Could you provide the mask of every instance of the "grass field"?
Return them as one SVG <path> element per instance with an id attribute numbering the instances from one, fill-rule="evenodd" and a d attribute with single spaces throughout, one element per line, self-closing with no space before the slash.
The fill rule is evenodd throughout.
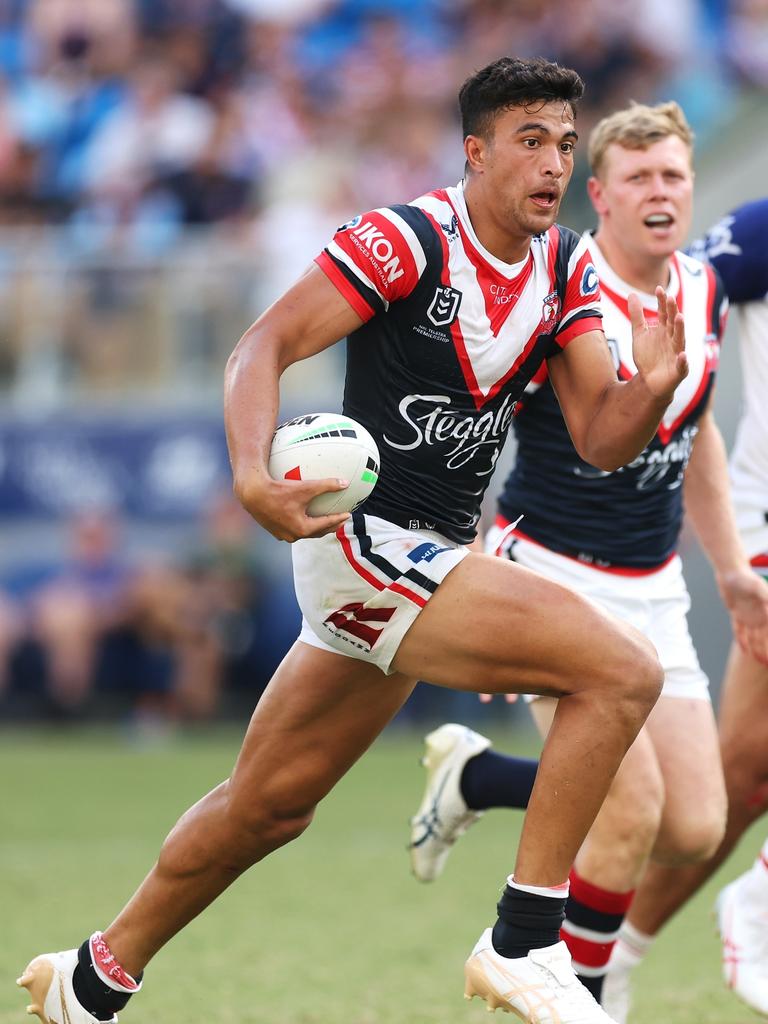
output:
<path id="1" fill-rule="evenodd" d="M 458 845 L 439 884 L 421 887 L 408 872 L 405 823 L 420 796 L 419 736 L 392 731 L 383 737 L 322 806 L 311 831 L 249 873 L 162 952 L 147 973 L 145 990 L 125 1012 L 123 1021 L 183 1021 L 187 1024 L 467 1024 L 487 1020 L 484 1004 L 462 1000 L 462 963 L 481 930 L 492 921 L 499 889 L 512 864 L 521 814 L 501 811 L 488 815 Z M 237 732 L 220 732 L 175 739 L 160 747 L 142 748 L 125 742 L 118 732 L 60 734 L 5 732 L 0 745 L 0 922 L 0 1024 L 24 1020 L 25 994 L 13 982 L 29 958 L 38 952 L 74 946 L 93 930 L 106 925 L 150 865 L 167 830 L 188 805 L 227 774 L 240 739 Z M 721 874 L 663 935 L 638 974 L 635 1022 L 641 1024 L 750 1024 L 758 1019 L 721 986 L 718 947 L 709 914 L 718 883 L 737 874 L 753 857 L 763 835 L 759 827 Z"/>

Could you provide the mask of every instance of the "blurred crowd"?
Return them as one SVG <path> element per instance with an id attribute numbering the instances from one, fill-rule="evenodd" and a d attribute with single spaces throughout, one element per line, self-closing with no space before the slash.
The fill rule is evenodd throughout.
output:
<path id="1" fill-rule="evenodd" d="M 25 423 L 67 401 L 84 404 L 95 394 L 112 401 L 145 399 L 151 387 L 166 406 L 184 400 L 219 402 L 222 363 L 243 328 L 305 268 L 339 224 L 363 209 L 400 202 L 460 178 L 463 166 L 456 101 L 457 88 L 468 74 L 503 53 L 547 57 L 578 69 L 588 84 L 578 123 L 583 139 L 597 118 L 632 99 L 648 102 L 678 99 L 702 142 L 717 133 L 741 95 L 768 88 L 768 0 L 569 0 L 245 0 L 0 0 L 0 388 Z M 228 496 L 214 499 L 186 553 L 177 542 L 167 556 L 131 554 L 118 517 L 89 511 L 72 518 L 68 547 L 54 560 L 38 561 L 34 547 L 0 563 L 0 721 L 42 716 L 73 721 L 113 708 L 147 723 L 209 720 L 230 710 L 249 711 L 296 629 L 297 611 L 286 579 L 274 579 L 258 556 L 253 524 Z M 297 410 L 338 383 L 338 363 L 330 358 L 291 381 Z M 68 485 L 80 486 L 66 452 Z"/>
<path id="2" fill-rule="evenodd" d="M 291 238 L 298 230 L 324 241 L 330 228 L 352 210 L 398 201 L 461 176 L 455 98 L 458 84 L 474 69 L 504 52 L 527 56 L 540 54 L 577 68 L 589 83 L 581 120 L 586 132 L 592 119 L 627 100 L 681 99 L 700 134 L 715 124 L 725 96 L 742 85 L 768 87 L 768 3 L 764 0 L 641 0 L 629 5 L 606 0 L 313 0 L 0 0 L 0 223 L 65 223 L 84 238 L 130 236 L 135 245 L 158 246 L 183 225 L 218 224 L 264 231 L 290 263 Z"/>
<path id="3" fill-rule="evenodd" d="M 157 551 L 129 555 L 121 524 L 114 514 L 93 511 L 75 515 L 68 525 L 68 545 L 62 559 L 38 560 L 32 551 L 10 565 L 0 578 L 0 722 L 42 719 L 62 723 L 121 716 L 139 726 L 153 728 L 250 713 L 285 648 L 288 634 L 297 630 L 296 609 L 281 604 L 278 584 L 257 556 L 257 526 L 231 496 L 221 494 L 211 502 L 188 548 L 159 558 Z"/>

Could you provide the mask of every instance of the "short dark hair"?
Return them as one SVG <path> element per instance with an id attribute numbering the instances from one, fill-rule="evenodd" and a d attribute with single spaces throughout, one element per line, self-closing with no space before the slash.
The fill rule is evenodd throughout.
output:
<path id="1" fill-rule="evenodd" d="M 540 104 L 560 100 L 569 105 L 575 118 L 577 104 L 584 92 L 584 83 L 577 72 L 541 57 L 530 59 L 501 57 L 469 77 L 463 84 L 459 93 L 459 106 L 461 114 L 463 137 L 470 135 L 487 136 L 492 132 L 493 120 L 499 112 L 513 107 Z"/>

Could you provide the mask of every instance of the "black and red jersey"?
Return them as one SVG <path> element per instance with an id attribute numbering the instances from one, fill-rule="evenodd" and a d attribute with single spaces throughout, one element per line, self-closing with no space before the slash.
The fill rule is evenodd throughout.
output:
<path id="1" fill-rule="evenodd" d="M 509 521 L 524 516 L 516 532 L 553 550 L 599 567 L 640 572 L 659 567 L 676 552 L 683 516 L 682 482 L 701 416 L 711 396 L 728 306 L 721 280 L 713 268 L 679 251 L 671 259 L 669 289 L 684 316 L 689 374 L 678 387 L 653 440 L 630 464 L 610 474 L 586 464 L 575 451 L 545 367 L 528 387 L 514 424 L 518 445 L 517 459 L 499 500 L 500 512 Z M 632 289 L 617 276 L 588 234 L 586 237 L 600 280 L 603 325 L 619 378 L 629 380 L 636 371 L 632 356 L 632 331 L 627 300 Z M 646 320 L 656 319 L 656 297 L 641 294 Z"/>
<path id="2" fill-rule="evenodd" d="M 365 323 L 348 338 L 344 412 L 364 424 L 378 442 L 382 462 L 378 485 L 362 510 L 411 529 L 436 530 L 460 544 L 474 539 L 481 501 L 506 436 L 518 398 L 544 360 L 562 350 L 573 338 L 600 327 L 598 279 L 586 243 L 574 233 L 557 225 L 533 239 L 527 257 L 513 266 L 500 261 L 482 246 L 472 229 L 461 185 L 426 194 L 410 203 L 367 212 L 342 226 L 316 261 Z"/>

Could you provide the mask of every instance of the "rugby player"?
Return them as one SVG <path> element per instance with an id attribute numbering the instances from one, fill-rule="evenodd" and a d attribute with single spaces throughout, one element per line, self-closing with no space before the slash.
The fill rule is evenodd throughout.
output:
<path id="1" fill-rule="evenodd" d="M 727 805 L 709 690 L 688 632 L 686 616 L 690 603 L 677 550 L 685 500 L 686 512 L 710 561 L 747 658 L 768 656 L 768 588 L 751 570 L 731 504 L 724 444 L 712 413 L 714 380 L 727 303 L 722 284 L 711 267 L 679 250 L 690 228 L 693 192 L 692 133 L 677 103 L 649 107 L 635 104 L 602 120 L 591 133 L 589 193 L 598 217 L 597 231 L 584 236 L 600 279 L 606 333 L 618 376 L 629 380 L 634 373 L 628 295 L 635 289 L 648 310 L 656 284 L 664 284 L 685 312 L 690 373 L 665 414 L 655 437 L 640 455 L 616 472 L 606 473 L 585 463 L 571 442 L 545 365 L 529 385 L 515 421 L 518 458 L 499 500 L 499 516 L 487 539 L 490 551 L 574 588 L 642 631 L 655 644 L 666 676 L 662 695 L 617 773 L 607 798 L 575 860 L 562 934 L 583 982 L 598 999 L 617 932 L 650 857 L 666 866 L 709 858 L 722 839 Z M 411 859 L 415 875 L 426 882 L 438 876 L 455 839 L 489 806 L 525 806 L 536 766 L 488 751 L 488 739 L 453 723 L 429 734 L 425 759 L 429 773 L 425 796 L 412 824 Z M 539 727 L 546 734 L 557 702 L 547 697 L 531 704 Z"/>
<path id="2" fill-rule="evenodd" d="M 629 973 L 641 961 L 659 930 L 722 865 L 750 825 L 768 810 L 768 666 L 748 654 L 748 644 L 739 643 L 738 633 L 727 664 L 718 717 L 719 737 L 728 801 L 726 833 L 714 856 L 707 861 L 675 869 L 650 863 L 616 944 L 605 983 L 604 1004 L 621 1024 L 626 1020 L 630 1001 Z M 740 535 L 754 572 L 768 580 L 768 297 L 768 257 L 765 240 L 768 235 L 768 197 L 744 204 L 717 223 L 691 250 L 717 267 L 737 315 L 742 371 L 742 413 L 730 462 L 731 487 Z M 717 901 L 717 916 L 721 935 L 723 971 L 726 982 L 747 1005 L 768 1016 L 768 840 L 750 869 L 723 889 Z"/>
<path id="3" fill-rule="evenodd" d="M 538 1024 L 607 1024 L 609 1018 L 577 979 L 559 934 L 570 866 L 617 769 L 658 697 L 663 676 L 651 644 L 637 631 L 566 588 L 507 560 L 470 552 L 483 495 L 523 388 L 546 362 L 576 446 L 587 463 L 611 472 L 638 456 L 656 431 L 688 369 L 682 314 L 660 287 L 651 323 L 632 297 L 634 376 L 619 382 L 600 324 L 598 283 L 588 243 L 554 222 L 574 165 L 575 108 L 584 86 L 576 73 L 541 59 L 502 58 L 468 78 L 460 92 L 466 166 L 464 182 L 398 206 L 366 212 L 341 228 L 310 270 L 243 335 L 227 366 L 224 410 L 237 496 L 256 520 L 277 538 L 291 542 L 303 629 L 257 706 L 232 774 L 179 819 L 143 884 L 113 922 L 74 950 L 36 957 L 21 979 L 46 1023 L 89 1024 L 112 1017 L 138 988 L 144 968 L 158 950 L 249 867 L 305 830 L 317 804 L 377 736 L 422 678 L 456 689 L 532 692 L 562 697 L 545 746 L 515 865 L 500 901 L 496 923 L 483 934 L 466 966 L 466 990 Z M 343 488 L 344 481 L 274 481 L 266 467 L 278 412 L 280 375 L 286 367 L 348 336 L 344 411 L 364 424 L 377 440 L 382 458 L 380 482 L 360 512 L 311 518 L 305 510 L 314 495 Z"/>

